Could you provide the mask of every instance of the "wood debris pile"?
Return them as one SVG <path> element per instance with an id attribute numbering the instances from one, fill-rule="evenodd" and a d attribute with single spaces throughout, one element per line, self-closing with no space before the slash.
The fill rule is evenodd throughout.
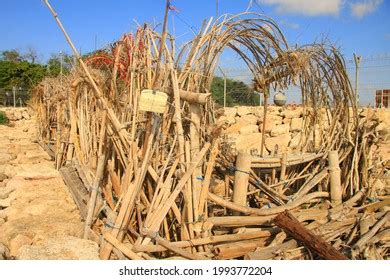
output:
<path id="1" fill-rule="evenodd" d="M 349 125 L 349 118 L 357 119 L 354 97 L 342 57 L 335 49 L 320 45 L 291 49 L 275 23 L 267 17 L 249 13 L 223 17 L 220 21 L 206 21 L 194 39 L 180 48 L 176 48 L 175 39 L 165 31 L 161 34 L 144 25 L 134 35 L 126 35 L 108 50 L 87 58 L 86 68 L 78 67 L 70 75 L 44 81 L 36 89 L 34 104 L 37 110 L 42 145 L 53 151 L 57 167 L 63 174 L 86 221 L 84 236 L 100 243 L 102 259 L 235 259 L 306 259 L 326 257 L 306 246 L 304 238 L 291 235 L 282 225 L 276 226 L 274 219 L 278 214 L 294 216 L 296 223 L 338 251 L 341 256 L 351 258 L 388 258 L 389 230 L 388 196 L 378 196 L 368 181 L 373 172 L 379 172 L 380 166 L 373 166 L 368 155 L 371 143 L 375 140 L 370 127 L 357 123 Z M 219 55 L 226 48 L 230 48 L 243 58 L 252 72 L 256 89 L 267 95 L 271 86 L 280 90 L 296 83 L 301 89 L 303 104 L 307 110 L 304 119 L 306 140 L 300 144 L 304 153 L 263 156 L 239 152 L 237 157 L 225 148 L 219 136 L 222 128 L 216 124 L 215 105 L 210 97 L 210 88 Z M 161 101 L 152 98 L 156 91 L 167 93 L 168 99 L 163 114 L 139 110 L 143 101 L 151 108 Z M 318 125 L 321 121 L 316 113 L 319 108 L 328 108 L 329 129 L 326 136 Z M 145 97 L 145 90 L 153 90 L 151 97 Z M 315 136 L 320 138 L 319 146 L 313 145 Z"/>

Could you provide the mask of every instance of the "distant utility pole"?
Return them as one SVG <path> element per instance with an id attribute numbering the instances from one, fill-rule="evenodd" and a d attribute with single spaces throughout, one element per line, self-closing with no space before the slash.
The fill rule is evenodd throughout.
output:
<path id="1" fill-rule="evenodd" d="M 12 90 L 13 92 L 13 107 L 16 107 L 16 86 L 13 86 Z"/>
<path id="2" fill-rule="evenodd" d="M 224 78 L 224 109 L 226 106 L 226 99 L 227 83 L 227 78 L 224 72 L 221 67 L 218 67 L 222 74 Z"/>
<path id="3" fill-rule="evenodd" d="M 359 101 L 360 103 L 359 96 L 358 88 L 359 70 L 359 66 L 362 58 L 361 56 L 357 56 L 354 52 L 354 59 L 356 68 L 355 69 L 355 89 L 356 105 L 359 106 Z"/>
<path id="4" fill-rule="evenodd" d="M 60 56 L 60 74 L 62 77 L 63 73 L 63 53 L 61 50 L 59 54 Z"/>

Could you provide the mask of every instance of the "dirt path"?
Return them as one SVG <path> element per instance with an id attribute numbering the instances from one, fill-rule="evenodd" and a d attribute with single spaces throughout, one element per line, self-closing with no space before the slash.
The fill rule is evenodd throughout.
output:
<path id="1" fill-rule="evenodd" d="M 14 127 L 0 125 L 0 246 L 0 260 L 4 254 L 5 247 L 9 248 L 8 257 L 19 259 L 98 259 L 98 247 L 96 243 L 79 238 L 82 231 L 82 222 L 77 208 L 59 173 L 54 167 L 54 163 L 36 141 L 35 119 L 28 119 L 29 115 L 24 113 L 25 118 L 14 122 Z"/>

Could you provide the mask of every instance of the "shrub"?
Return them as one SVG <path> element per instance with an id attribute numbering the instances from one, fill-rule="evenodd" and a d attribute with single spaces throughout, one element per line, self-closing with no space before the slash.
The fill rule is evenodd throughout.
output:
<path id="1" fill-rule="evenodd" d="M 5 113 L 5 112 L 0 111 L 0 125 L 3 125 L 8 123 L 8 119 Z"/>

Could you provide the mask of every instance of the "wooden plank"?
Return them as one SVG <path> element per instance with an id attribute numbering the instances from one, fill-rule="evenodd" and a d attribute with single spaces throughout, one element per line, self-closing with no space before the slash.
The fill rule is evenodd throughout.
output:
<path id="1" fill-rule="evenodd" d="M 81 217 L 85 220 L 87 213 L 87 206 L 89 195 L 88 191 L 85 189 L 84 185 L 79 177 L 76 169 L 72 166 L 64 166 L 59 171 L 61 174 L 66 185 L 70 191 L 75 202 L 80 212 Z"/>

